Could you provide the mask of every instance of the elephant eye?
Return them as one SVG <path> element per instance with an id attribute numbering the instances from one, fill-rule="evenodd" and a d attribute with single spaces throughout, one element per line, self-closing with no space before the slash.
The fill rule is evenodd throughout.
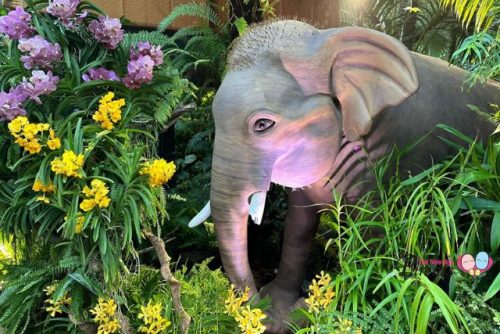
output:
<path id="1" fill-rule="evenodd" d="M 261 118 L 263 119 L 258 119 L 254 124 L 254 131 L 257 132 L 263 132 L 271 128 L 275 125 L 275 122 L 269 119 Z"/>

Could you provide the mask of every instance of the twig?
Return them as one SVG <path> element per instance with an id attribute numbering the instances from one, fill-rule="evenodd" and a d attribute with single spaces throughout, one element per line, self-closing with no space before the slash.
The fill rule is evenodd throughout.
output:
<path id="1" fill-rule="evenodd" d="M 120 332 L 123 334 L 132 334 L 133 332 L 132 328 L 131 327 L 129 319 L 120 311 L 118 311 L 117 314 L 118 321 L 120 325 Z"/>
<path id="2" fill-rule="evenodd" d="M 172 295 L 174 310 L 180 321 L 180 330 L 181 334 L 188 334 L 191 319 L 190 315 L 185 310 L 182 305 L 180 295 L 180 283 L 172 274 L 170 270 L 170 261 L 171 259 L 166 251 L 163 240 L 147 230 L 144 233 L 154 247 L 161 265 L 161 274 L 164 280 L 169 283 Z"/>
<path id="3" fill-rule="evenodd" d="M 140 255 L 147 253 L 155 249 L 154 248 L 153 246 L 146 248 L 138 251 L 137 254 Z M 173 237 L 171 238 L 164 240 L 166 239 L 161 240 L 165 243 L 168 243 L 176 239 Z"/>
<path id="4" fill-rule="evenodd" d="M 170 116 L 170 120 L 167 124 L 162 130 L 161 132 L 166 132 L 170 127 L 174 125 L 179 118 L 185 113 L 196 109 L 196 104 L 194 103 L 189 103 L 191 104 L 184 105 L 179 108 L 174 110 Z"/>

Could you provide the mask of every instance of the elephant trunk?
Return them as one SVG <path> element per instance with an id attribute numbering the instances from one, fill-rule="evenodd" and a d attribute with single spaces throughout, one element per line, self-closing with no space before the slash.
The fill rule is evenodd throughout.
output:
<path id="1" fill-rule="evenodd" d="M 242 160 L 236 160 L 235 156 L 242 156 L 241 150 L 234 150 L 234 146 L 221 145 L 220 138 L 216 140 L 213 157 L 210 202 L 211 215 L 214 222 L 220 255 L 227 276 L 236 287 L 242 290 L 249 286 L 251 295 L 258 293 L 255 284 L 249 263 L 247 246 L 248 242 L 247 235 L 247 227 L 249 212 L 260 212 L 259 208 L 250 210 L 249 198 L 258 193 L 258 198 L 262 198 L 262 193 L 268 190 L 270 182 L 270 175 L 262 175 L 263 166 L 251 161 L 252 155 L 243 156 Z M 261 199 L 255 202 L 262 202 Z M 256 161 L 260 161 L 257 156 Z"/>

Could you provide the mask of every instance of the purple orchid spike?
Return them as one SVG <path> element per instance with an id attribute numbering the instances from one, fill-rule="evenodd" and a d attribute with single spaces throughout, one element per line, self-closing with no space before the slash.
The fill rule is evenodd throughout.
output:
<path id="1" fill-rule="evenodd" d="M 0 17 L 0 33 L 7 35 L 11 39 L 16 39 L 27 38 L 33 35 L 34 30 L 30 24 L 31 19 L 31 15 L 24 10 L 24 9 L 20 7 L 16 7 L 16 9 L 9 12 L 8 15 Z"/>
<path id="2" fill-rule="evenodd" d="M 67 20 L 75 16 L 80 0 L 52 0 L 47 8 L 47 12 L 63 20 Z"/>
<path id="3" fill-rule="evenodd" d="M 107 69 L 103 67 L 101 67 L 94 69 L 90 69 L 87 73 L 83 74 L 82 77 L 83 81 L 88 82 L 86 81 L 101 80 L 116 81 L 120 81 L 119 77 L 115 72 L 111 70 L 107 70 Z"/>
<path id="4" fill-rule="evenodd" d="M 60 46 L 58 43 L 53 44 L 48 42 L 43 38 L 38 35 L 28 39 L 22 39 L 18 47 L 20 51 L 24 52 L 28 52 L 30 54 L 21 56 L 20 60 L 24 63 L 24 67 L 27 69 L 31 69 L 37 65 L 45 69 L 51 69 L 52 67 L 51 63 L 52 63 L 62 58 L 62 54 Z"/>
<path id="5" fill-rule="evenodd" d="M 138 42 L 136 49 L 133 46 L 130 50 L 130 60 L 137 60 L 141 56 L 150 56 L 156 66 L 161 65 L 163 61 L 164 56 L 160 46 L 156 45 L 151 46 L 149 42 Z"/>
<path id="6" fill-rule="evenodd" d="M 42 71 L 32 71 L 32 77 L 28 80 L 24 79 L 20 86 L 26 93 L 28 97 L 40 105 L 42 103 L 39 97 L 43 95 L 47 95 L 56 90 L 59 81 L 59 77 L 53 75 L 51 71 L 46 72 Z"/>
<path id="7" fill-rule="evenodd" d="M 87 11 L 83 11 L 80 15 L 75 16 L 77 11 L 80 0 L 52 0 L 47 8 L 47 12 L 56 17 L 57 17 L 64 26 L 69 29 L 73 28 L 87 15 Z"/>
<path id="8" fill-rule="evenodd" d="M 128 73 L 123 80 L 123 81 L 127 87 L 132 89 L 139 88 L 142 84 L 147 83 L 151 81 L 153 77 L 153 68 L 155 64 L 150 56 L 144 56 L 140 55 L 137 60 L 131 60 L 127 67 Z"/>
<path id="9" fill-rule="evenodd" d="M 124 32 L 121 28 L 123 28 L 119 20 L 114 18 L 111 18 L 103 16 L 99 16 L 98 20 L 93 20 L 89 25 L 89 30 L 93 35 L 95 39 L 102 43 L 106 48 L 111 49 L 115 49 L 119 43 L 123 40 Z"/>
<path id="10" fill-rule="evenodd" d="M 22 84 L 19 85 L 10 89 L 9 92 L 10 93 L 15 95 L 16 99 L 22 103 L 29 97 L 29 95 L 24 88 Z"/>
<path id="11" fill-rule="evenodd" d="M 9 93 L 5 92 L 0 92 L 0 121 L 10 121 L 17 117 L 17 116 L 26 115 L 26 111 L 22 105 L 25 99 L 25 95 L 19 90 L 13 89 Z"/>

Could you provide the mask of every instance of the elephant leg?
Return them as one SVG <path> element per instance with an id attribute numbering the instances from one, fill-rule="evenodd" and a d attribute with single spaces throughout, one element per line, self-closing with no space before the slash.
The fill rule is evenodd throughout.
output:
<path id="1" fill-rule="evenodd" d="M 288 211 L 286 216 L 282 255 L 277 276 L 272 282 L 261 289 L 261 296 L 270 296 L 272 303 L 272 309 L 269 313 L 270 319 L 275 323 L 271 323 L 267 326 L 269 333 L 286 333 L 286 324 L 288 313 L 292 311 L 300 304 L 299 299 L 299 293 L 305 274 L 305 270 L 312 242 L 318 227 L 320 206 L 314 205 L 304 190 L 298 190 L 296 191 L 288 190 Z"/>

